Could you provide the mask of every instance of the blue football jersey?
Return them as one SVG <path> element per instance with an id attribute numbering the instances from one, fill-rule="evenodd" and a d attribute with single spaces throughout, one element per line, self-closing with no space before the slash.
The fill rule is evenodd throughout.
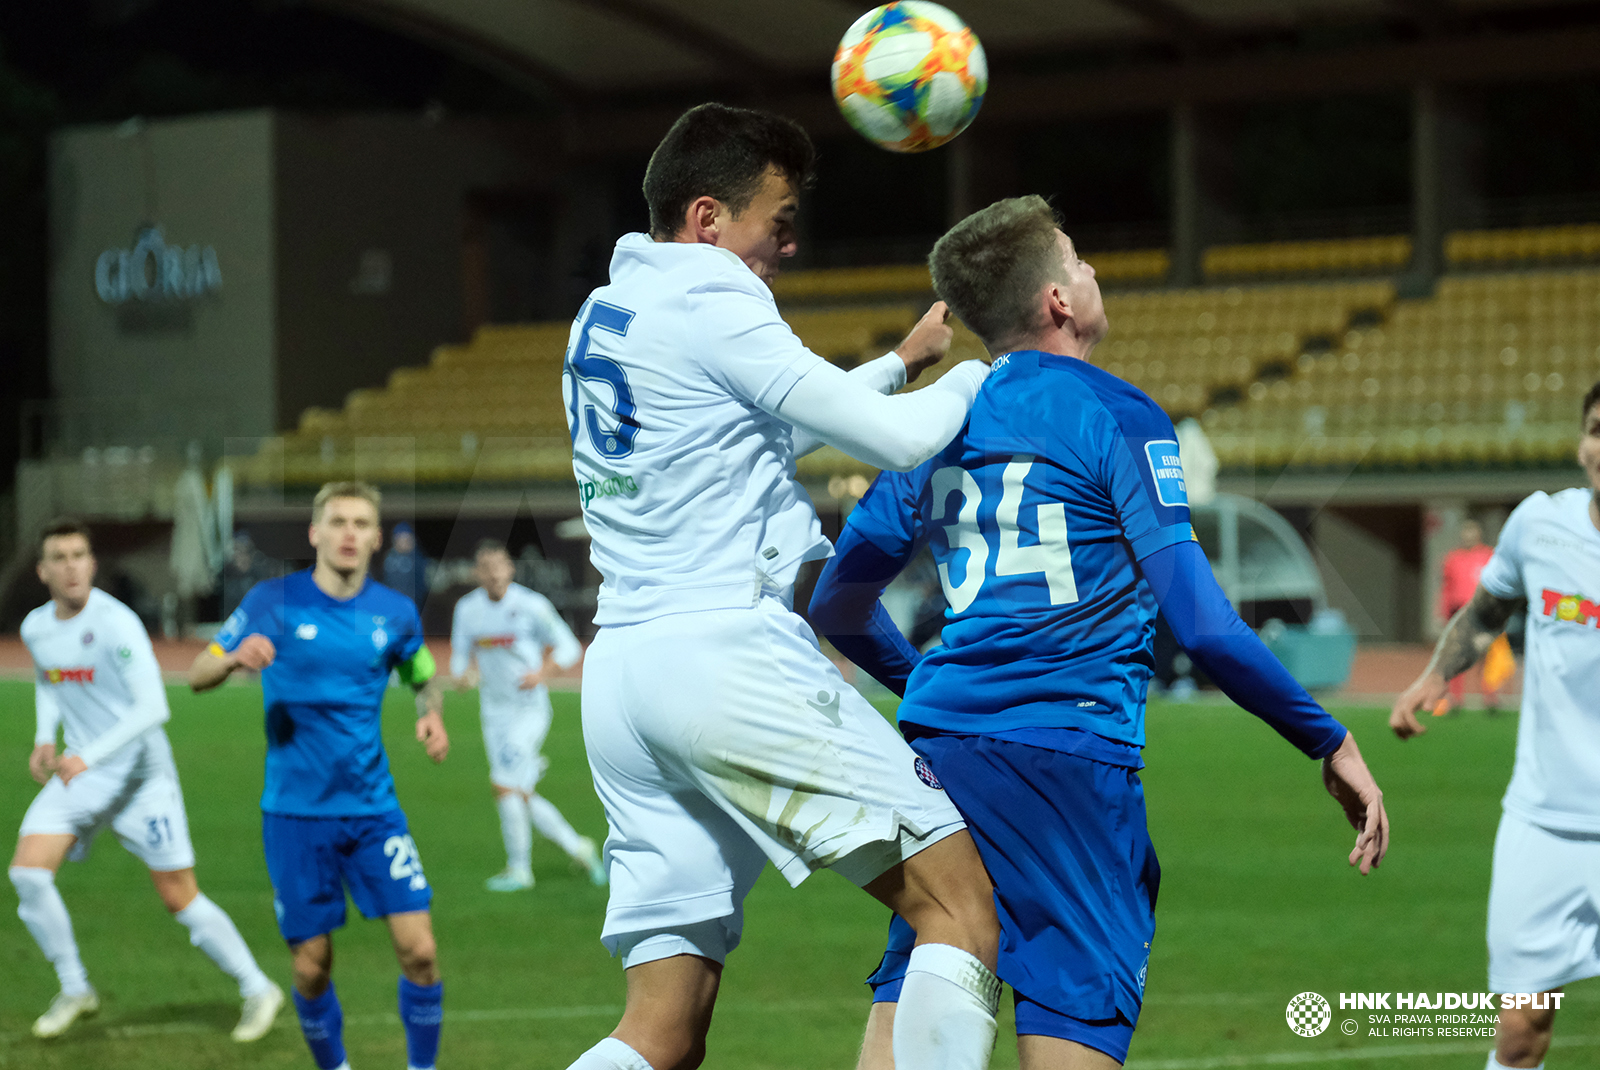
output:
<path id="1" fill-rule="evenodd" d="M 1168 416 L 1143 392 L 1081 360 L 1029 350 L 998 356 L 962 431 L 940 455 L 909 473 L 883 473 L 848 519 L 849 526 L 893 558 L 906 561 L 924 542 L 930 547 L 949 606 L 942 645 L 928 654 L 911 673 L 898 715 L 902 723 L 944 732 L 998 735 L 1024 740 L 1043 730 L 1078 729 L 1130 749 L 1144 745 L 1144 707 L 1153 666 L 1152 643 L 1157 604 L 1136 563 L 1145 556 L 1193 537 L 1175 432 Z"/>
<path id="2" fill-rule="evenodd" d="M 266 714 L 267 751 L 262 809 L 268 813 L 318 817 L 347 817 L 385 813 L 399 807 L 381 735 L 381 709 L 391 670 L 417 652 L 424 640 L 416 606 L 402 594 L 369 579 L 356 595 L 345 602 L 330 597 L 314 583 L 310 569 L 254 586 L 217 635 L 216 644 L 230 652 L 249 634 L 262 634 L 276 645 L 276 659 L 262 674 Z"/>

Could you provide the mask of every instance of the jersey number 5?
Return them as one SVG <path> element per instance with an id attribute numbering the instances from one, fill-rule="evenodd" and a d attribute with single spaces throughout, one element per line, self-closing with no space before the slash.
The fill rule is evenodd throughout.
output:
<path id="1" fill-rule="evenodd" d="M 639 428 L 633 394 L 623 368 L 612 359 L 590 354 L 591 334 L 596 328 L 624 337 L 636 313 L 604 302 L 591 301 L 584 315 L 576 341 L 568 357 L 567 370 L 572 376 L 570 407 L 572 438 L 575 444 L 580 424 L 579 385 L 584 380 L 604 382 L 613 393 L 612 427 L 603 427 L 595 404 L 582 404 L 582 424 L 595 451 L 606 459 L 619 459 L 631 455 Z"/>
<path id="2" fill-rule="evenodd" d="M 1052 606 L 1076 603 L 1079 597 L 1073 572 L 1063 503 L 1045 501 L 1036 506 L 1038 543 L 1021 546 L 1019 521 L 1026 478 L 1036 458 L 1020 454 L 1007 464 L 1002 479 L 1002 496 L 994 518 L 999 551 L 994 554 L 996 577 L 1043 574 Z M 990 535 L 979 522 L 981 490 L 971 473 L 955 465 L 933 471 L 930 484 L 933 496 L 934 522 L 943 524 L 950 553 L 963 549 L 969 551 L 961 584 L 952 583 L 949 561 L 938 565 L 938 572 L 942 588 L 954 612 L 961 613 L 971 606 L 984 583 L 991 550 Z M 949 495 L 958 490 L 962 498 L 954 522 L 947 522 Z"/>

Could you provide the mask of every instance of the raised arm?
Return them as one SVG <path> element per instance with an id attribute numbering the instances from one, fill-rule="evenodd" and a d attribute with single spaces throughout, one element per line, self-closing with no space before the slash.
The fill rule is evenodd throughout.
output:
<path id="1" fill-rule="evenodd" d="M 1446 626 L 1438 641 L 1429 665 L 1414 683 L 1398 696 L 1391 711 L 1389 725 L 1399 738 L 1404 740 L 1425 732 L 1426 728 L 1415 716 L 1417 710 L 1431 709 L 1446 695 L 1449 680 L 1470 668 L 1482 658 L 1521 603 L 1519 598 L 1502 598 L 1489 591 L 1480 582 L 1467 606 L 1458 611 Z"/>
<path id="2" fill-rule="evenodd" d="M 917 466 L 947 444 L 959 430 L 989 369 L 982 361 L 965 361 L 927 389 L 887 397 L 811 352 L 780 317 L 765 286 L 747 272 L 729 272 L 688 294 L 689 321 L 697 325 L 695 335 L 682 339 L 684 347 L 701 354 L 707 371 L 735 394 L 794 427 L 803 446 L 816 439 L 877 467 L 903 471 Z"/>
<path id="3" fill-rule="evenodd" d="M 884 396 L 852 380 L 844 371 L 820 361 L 801 377 L 772 411 L 799 430 L 875 467 L 906 472 L 927 460 L 948 444 L 961 427 L 989 369 L 982 361 L 970 360 L 958 365 L 932 386 L 912 393 Z"/>
<path id="4" fill-rule="evenodd" d="M 923 370 L 937 363 L 947 355 L 953 338 L 953 331 L 946 323 L 949 313 L 948 306 L 942 301 L 934 304 L 893 352 L 858 366 L 846 374 L 879 394 L 890 395 L 917 379 Z M 797 428 L 793 437 L 796 457 L 812 452 L 823 444 L 822 440 Z"/>
<path id="5" fill-rule="evenodd" d="M 1380 863 L 1388 847 L 1389 826 L 1380 791 L 1348 730 L 1329 715 L 1290 674 L 1237 614 L 1221 590 L 1199 544 L 1190 540 L 1165 547 L 1140 560 L 1140 566 L 1174 635 L 1198 667 L 1241 707 L 1262 719 L 1308 756 L 1322 759 L 1323 782 L 1359 835 L 1349 860 L 1366 874 Z"/>
<path id="6" fill-rule="evenodd" d="M 271 665 L 275 657 L 275 647 L 271 640 L 261 634 L 252 634 L 243 638 L 235 649 L 228 651 L 216 642 L 208 644 L 192 663 L 187 675 L 190 688 L 196 692 L 203 692 L 219 686 L 238 668 L 260 671 Z"/>

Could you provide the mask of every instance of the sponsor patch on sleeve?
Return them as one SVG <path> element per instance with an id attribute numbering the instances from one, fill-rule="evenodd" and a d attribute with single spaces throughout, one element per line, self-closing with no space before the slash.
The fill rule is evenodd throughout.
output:
<path id="1" fill-rule="evenodd" d="M 1188 505 L 1185 480 L 1177 442 L 1173 440 L 1156 440 L 1146 443 L 1146 453 L 1160 505 L 1170 507 L 1184 507 Z"/>

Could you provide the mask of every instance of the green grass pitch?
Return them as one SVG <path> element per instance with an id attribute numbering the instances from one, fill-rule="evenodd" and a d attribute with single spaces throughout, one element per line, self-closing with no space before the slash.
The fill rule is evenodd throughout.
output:
<path id="1" fill-rule="evenodd" d="M 1153 836 L 1165 870 L 1146 1003 L 1129 1066 L 1153 1070 L 1284 1064 L 1479 1070 L 1488 1042 L 1341 1035 L 1338 991 L 1475 991 L 1485 983 L 1484 925 L 1490 849 L 1515 742 L 1515 716 L 1461 715 L 1411 745 L 1391 739 L 1380 710 L 1341 709 L 1386 791 L 1395 833 L 1390 861 L 1364 880 L 1343 863 L 1352 837 L 1320 787 L 1316 768 L 1253 718 L 1223 704 L 1152 705 L 1145 779 Z M 504 863 L 472 694 L 449 695 L 450 759 L 433 768 L 410 736 L 410 702 L 392 691 L 386 722 L 396 781 L 436 895 L 433 911 L 447 993 L 442 1068 L 560 1068 L 614 1026 L 623 996 L 623 974 L 597 942 L 605 897 L 542 839 L 535 846 L 536 890 L 515 896 L 488 893 L 482 881 Z M 16 917 L 9 887 L 0 916 L 0 1067 L 167 1070 L 312 1066 L 290 1012 L 264 1041 L 242 1048 L 226 1038 L 237 1012 L 235 992 L 162 909 L 139 863 L 106 836 L 85 864 L 68 864 L 59 882 L 104 1011 L 57 1042 L 39 1044 L 27 1029 L 55 992 L 55 978 Z M 745 941 L 728 965 L 706 1065 L 714 1070 L 849 1070 L 867 1010 L 864 978 L 880 952 L 887 912 L 829 873 L 791 890 L 769 869 L 750 898 Z M 288 987 L 288 956 L 276 933 L 259 839 L 262 734 L 259 690 L 232 685 L 204 697 L 174 687 L 169 729 L 183 779 L 202 888 L 232 915 L 269 974 Z M 395 1016 L 396 969 L 383 926 L 358 919 L 336 935 L 335 975 L 347 1019 L 346 1039 L 354 1070 L 404 1066 L 403 1037 Z M 576 695 L 558 695 L 544 791 L 583 833 L 600 837 L 605 825 L 584 764 Z M 15 827 L 35 790 L 25 768 L 33 721 L 30 685 L 0 683 L 0 814 Z M 1575 985 L 1560 1017 L 1550 1067 L 1591 1065 L 1600 1043 L 1600 1000 L 1593 983 Z M 1283 1014 L 1289 998 L 1309 989 L 1335 1001 L 1334 1028 L 1311 1040 L 1290 1033 Z M 1006 1010 L 995 1067 L 1017 1066 Z"/>

